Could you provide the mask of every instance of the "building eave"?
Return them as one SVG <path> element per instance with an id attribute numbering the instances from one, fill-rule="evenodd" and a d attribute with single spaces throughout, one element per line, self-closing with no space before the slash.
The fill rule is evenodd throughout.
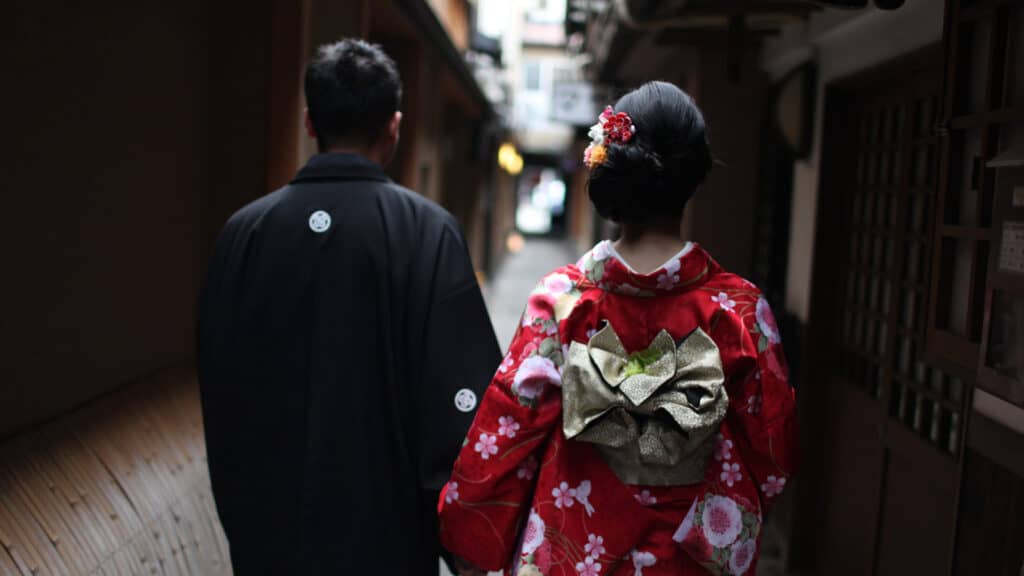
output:
<path id="1" fill-rule="evenodd" d="M 496 116 L 493 106 L 484 93 L 465 60 L 456 47 L 434 11 L 425 0 L 396 0 L 395 4 L 437 49 L 441 56 L 451 68 L 455 77 L 480 108 L 482 117 L 489 120 Z"/>

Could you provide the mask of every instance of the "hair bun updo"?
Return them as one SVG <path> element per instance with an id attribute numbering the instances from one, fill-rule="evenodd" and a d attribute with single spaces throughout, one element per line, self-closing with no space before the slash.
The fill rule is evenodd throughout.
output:
<path id="1" fill-rule="evenodd" d="M 631 118 L 637 131 L 629 142 L 606 144 L 606 154 L 602 163 L 591 170 L 588 186 L 590 198 L 599 214 L 604 218 L 619 223 L 635 223 L 664 218 L 678 218 L 696 189 L 711 170 L 712 157 L 706 128 L 702 114 L 689 96 L 675 85 L 665 82 L 650 82 L 624 95 L 614 106 L 615 112 L 626 112 Z"/>

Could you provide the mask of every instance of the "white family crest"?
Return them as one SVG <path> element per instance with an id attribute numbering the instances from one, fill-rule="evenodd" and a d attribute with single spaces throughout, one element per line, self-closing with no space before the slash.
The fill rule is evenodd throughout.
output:
<path id="1" fill-rule="evenodd" d="M 456 394 L 454 400 L 455 407 L 461 412 L 468 413 L 474 410 L 477 404 L 477 396 L 473 391 L 467 388 L 462 388 Z"/>

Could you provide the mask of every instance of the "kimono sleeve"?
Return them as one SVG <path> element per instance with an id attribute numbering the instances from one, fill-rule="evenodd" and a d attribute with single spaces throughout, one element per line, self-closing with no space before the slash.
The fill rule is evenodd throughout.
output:
<path id="1" fill-rule="evenodd" d="M 795 393 L 788 380 L 788 371 L 776 322 L 767 301 L 762 297 L 758 297 L 753 316 L 748 316 L 745 322 L 748 332 L 747 346 L 756 356 L 756 365 L 730 394 L 732 399 L 728 418 L 735 436 L 736 448 L 743 463 L 758 490 L 762 508 L 766 509 L 783 491 L 790 476 L 794 473 L 796 445 Z"/>
<path id="2" fill-rule="evenodd" d="M 725 329 L 735 330 L 740 336 L 730 342 L 738 348 L 729 352 L 739 358 L 739 369 L 728 385 L 730 405 L 716 439 L 713 458 L 708 466 L 703 487 L 673 538 L 693 559 L 713 575 L 755 573 L 758 559 L 761 527 L 765 512 L 784 489 L 793 472 L 796 443 L 794 390 L 790 387 L 778 331 L 767 302 L 758 294 L 747 289 L 726 295 L 730 304 L 729 313 L 742 320 Z"/>
<path id="3" fill-rule="evenodd" d="M 542 454 L 561 414 L 561 378 L 562 350 L 551 297 L 540 291 L 534 291 L 528 302 L 526 311 L 504 359 L 490 383 L 439 504 L 442 543 L 450 552 L 476 566 L 489 570 L 499 570 L 506 566 L 514 553 L 523 512 L 532 495 Z"/>
<path id="4" fill-rule="evenodd" d="M 417 435 L 411 442 L 417 447 L 422 489 L 435 495 L 446 483 L 466 432 L 472 422 L 475 409 L 501 357 L 500 351 L 489 316 L 462 237 L 455 226 L 448 226 L 444 233 L 434 269 L 435 284 L 422 347 L 424 357 L 421 378 L 423 388 L 419 391 Z"/>
<path id="5" fill-rule="evenodd" d="M 235 507 L 238 502 L 236 484 L 245 480 L 237 473 L 242 466 L 232 447 L 245 424 L 232 402 L 236 377 L 229 368 L 237 359 L 235 339 L 231 337 L 230 328 L 234 322 L 233 312 L 238 290 L 235 272 L 242 267 L 245 247 L 237 244 L 245 235 L 237 230 L 239 223 L 232 219 L 220 234 L 214 245 L 196 309 L 196 367 L 199 384 L 207 460 L 212 489 L 219 517 L 228 534 L 232 534 L 235 526 Z"/>

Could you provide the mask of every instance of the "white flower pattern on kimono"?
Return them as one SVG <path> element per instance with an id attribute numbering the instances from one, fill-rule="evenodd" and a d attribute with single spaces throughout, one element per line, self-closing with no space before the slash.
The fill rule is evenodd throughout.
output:
<path id="1" fill-rule="evenodd" d="M 506 354 L 501 364 L 498 369 L 500 373 L 507 373 L 509 369 L 513 366 L 515 361 L 511 354 Z"/>
<path id="2" fill-rule="evenodd" d="M 597 559 L 606 552 L 604 545 L 604 538 L 595 534 L 589 534 L 587 543 L 584 547 L 585 552 L 590 556 Z"/>
<path id="3" fill-rule="evenodd" d="M 723 465 L 723 470 L 720 475 L 720 479 L 730 487 L 733 487 L 735 483 L 740 481 L 742 479 L 742 475 L 739 471 L 740 467 L 739 463 L 731 463 L 725 462 Z"/>
<path id="4" fill-rule="evenodd" d="M 534 553 L 543 543 L 546 526 L 543 520 L 534 509 L 531 508 L 523 535 L 521 555 L 526 556 Z"/>
<path id="5" fill-rule="evenodd" d="M 563 481 L 556 487 L 552 491 L 552 495 L 555 499 L 554 505 L 560 509 L 567 508 L 571 508 L 575 502 L 576 490 L 569 487 L 568 483 Z"/>
<path id="6" fill-rule="evenodd" d="M 630 554 L 634 568 L 634 576 L 643 576 L 643 568 L 647 567 L 651 567 L 655 565 L 657 560 L 653 554 L 649 552 L 645 552 L 633 549 Z"/>
<path id="7" fill-rule="evenodd" d="M 490 456 L 498 453 L 498 448 L 496 444 L 497 440 L 496 436 L 483 433 L 481 433 L 479 437 L 479 441 L 475 443 L 474 450 L 480 454 L 483 460 L 488 460 Z"/>
<path id="8" fill-rule="evenodd" d="M 501 435 L 510 438 L 514 438 L 517 432 L 520 428 L 520 425 L 514 420 L 512 416 L 503 416 L 499 418 L 499 435 Z"/>
<path id="9" fill-rule="evenodd" d="M 451 504 L 459 499 L 458 483 L 453 481 L 448 483 L 447 489 L 445 493 L 445 500 L 446 504 Z"/>
<path id="10" fill-rule="evenodd" d="M 556 386 L 561 386 L 561 376 L 553 361 L 543 356 L 531 356 L 523 361 L 513 380 L 512 390 L 520 397 L 532 400 L 538 397 L 543 391 L 547 383 Z"/>
<path id="11" fill-rule="evenodd" d="M 567 274 L 556 273 L 545 277 L 543 281 L 544 289 L 550 294 L 554 296 L 559 296 L 569 292 L 575 287 L 572 281 Z"/>
<path id="12" fill-rule="evenodd" d="M 758 394 L 753 394 L 749 399 L 747 405 L 747 411 L 749 414 L 756 415 L 760 413 L 762 405 L 762 397 Z"/>
<path id="13" fill-rule="evenodd" d="M 756 550 L 756 543 L 754 539 L 749 539 L 742 542 L 738 542 L 732 546 L 730 552 L 729 564 L 730 574 L 737 576 L 743 576 L 751 566 Z"/>
<path id="14" fill-rule="evenodd" d="M 711 299 L 714 303 L 718 304 L 722 309 L 735 313 L 736 302 L 729 297 L 725 292 L 719 292 L 718 296 L 712 296 Z"/>
<path id="15" fill-rule="evenodd" d="M 596 262 L 601 262 L 608 259 L 612 254 L 610 241 L 605 240 L 598 243 L 592 250 L 590 254 L 591 259 Z"/>
<path id="16" fill-rule="evenodd" d="M 583 562 L 576 563 L 576 569 L 580 576 L 599 576 L 602 566 L 593 557 L 587 556 Z"/>
<path id="17" fill-rule="evenodd" d="M 591 482 L 588 480 L 583 480 L 575 490 L 575 499 L 582 504 L 588 517 L 593 515 L 595 508 L 589 501 L 589 496 L 591 492 Z"/>
<path id="18" fill-rule="evenodd" d="M 731 439 L 727 439 L 720 433 L 716 435 L 714 453 L 714 457 L 717 461 L 730 460 L 731 458 L 731 451 L 733 447 L 733 443 Z"/>
<path id="19" fill-rule="evenodd" d="M 643 506 L 651 506 L 657 503 L 657 498 L 650 493 L 650 491 L 645 489 L 639 493 L 633 495 L 636 501 Z"/>
<path id="20" fill-rule="evenodd" d="M 770 475 L 766 477 L 766 482 L 761 485 L 761 489 L 767 497 L 775 497 L 783 492 L 786 482 L 786 477 L 777 477 L 774 475 Z"/>
<path id="21" fill-rule="evenodd" d="M 742 514 L 736 502 L 725 496 L 716 495 L 708 497 L 701 518 L 704 536 L 711 545 L 718 548 L 724 548 L 730 546 L 737 538 L 742 530 Z"/>
<path id="22" fill-rule="evenodd" d="M 756 318 L 759 329 L 771 344 L 777 344 L 781 342 L 781 338 L 776 321 L 767 300 L 762 297 L 757 300 L 756 309 Z"/>
<path id="23" fill-rule="evenodd" d="M 660 290 L 670 290 L 679 282 L 680 278 L 678 274 L 672 275 L 666 273 L 658 276 L 657 281 L 657 288 Z"/>
<path id="24" fill-rule="evenodd" d="M 657 277 L 657 288 L 663 290 L 669 290 L 679 283 L 680 279 L 678 273 L 681 268 L 681 264 L 680 259 L 674 258 L 667 263 L 664 267 L 665 272 Z"/>

